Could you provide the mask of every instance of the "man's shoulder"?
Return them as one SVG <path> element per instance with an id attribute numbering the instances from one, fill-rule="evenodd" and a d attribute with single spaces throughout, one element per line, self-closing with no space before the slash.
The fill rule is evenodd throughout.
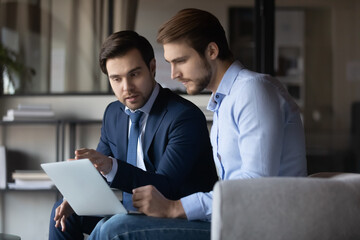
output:
<path id="1" fill-rule="evenodd" d="M 108 104 L 105 110 L 105 114 L 115 114 L 119 112 L 120 111 L 122 111 L 123 112 L 125 107 L 120 101 L 116 100 L 117 101 L 114 101 Z"/>
<path id="2" fill-rule="evenodd" d="M 112 102 L 110 102 L 107 106 L 107 108 L 116 108 L 116 109 L 120 108 L 124 108 L 124 106 L 120 101 L 116 100 Z"/>
<path id="3" fill-rule="evenodd" d="M 279 80 L 268 74 L 265 74 L 256 72 L 246 69 L 242 69 L 238 74 L 232 86 L 231 91 L 239 95 L 239 91 L 243 94 L 252 92 L 253 89 L 256 89 L 258 91 L 262 89 L 265 90 L 269 90 L 271 91 L 276 90 L 275 92 L 279 91 L 283 92 L 284 91 L 283 86 L 279 81 Z"/>
<path id="4" fill-rule="evenodd" d="M 200 111 L 200 109 L 192 102 L 188 100 L 176 93 L 167 88 L 163 88 L 160 92 L 158 98 L 158 100 L 164 103 L 168 103 L 167 104 L 168 109 L 175 109 L 179 108 L 184 109 L 195 109 Z"/>

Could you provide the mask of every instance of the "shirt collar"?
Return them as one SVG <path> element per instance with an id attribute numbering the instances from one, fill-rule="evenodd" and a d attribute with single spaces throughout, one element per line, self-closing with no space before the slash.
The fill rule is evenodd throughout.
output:
<path id="1" fill-rule="evenodd" d="M 154 88 L 150 97 L 144 106 L 134 111 L 130 109 L 126 106 L 125 105 L 125 110 L 126 114 L 130 115 L 130 112 L 140 111 L 146 113 L 148 116 L 149 114 L 151 109 L 160 90 L 159 84 L 157 83 L 156 83 Z"/>
<path id="2" fill-rule="evenodd" d="M 227 70 L 224 75 L 218 87 L 216 92 L 212 94 L 209 100 L 208 104 L 207 109 L 214 112 L 215 111 L 219 108 L 222 101 L 225 96 L 229 94 L 232 86 L 239 72 L 243 67 L 243 65 L 238 61 L 234 61 Z"/>

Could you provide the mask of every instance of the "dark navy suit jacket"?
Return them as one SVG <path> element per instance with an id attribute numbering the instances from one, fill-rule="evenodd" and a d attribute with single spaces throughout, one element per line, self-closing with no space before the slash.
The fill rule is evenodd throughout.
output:
<path id="1" fill-rule="evenodd" d="M 145 171 L 126 163 L 129 118 L 125 111 L 125 106 L 118 101 L 110 103 L 106 109 L 104 115 L 100 141 L 96 150 L 106 155 L 111 156 L 117 159 L 118 163 L 118 170 L 114 179 L 110 186 L 128 192 L 137 187 L 151 184 L 155 186 L 164 196 L 170 199 L 177 199 L 186 196 L 195 192 L 207 192 L 212 190 L 214 184 L 218 179 L 212 156 L 212 151 L 205 117 L 201 110 L 192 103 L 167 89 L 160 88 L 160 91 L 154 103 L 147 120 L 144 138 L 144 160 L 147 171 Z"/>

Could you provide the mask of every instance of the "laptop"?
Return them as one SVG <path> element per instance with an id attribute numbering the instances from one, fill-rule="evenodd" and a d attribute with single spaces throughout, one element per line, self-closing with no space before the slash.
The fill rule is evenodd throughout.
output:
<path id="1" fill-rule="evenodd" d="M 104 216 L 124 213 L 125 214 L 128 212 L 115 194 L 101 175 L 92 164 L 89 159 L 82 159 L 80 160 L 66 161 L 40 164 L 41 166 L 54 183 L 62 195 L 69 203 L 77 215 L 81 215 Z"/>

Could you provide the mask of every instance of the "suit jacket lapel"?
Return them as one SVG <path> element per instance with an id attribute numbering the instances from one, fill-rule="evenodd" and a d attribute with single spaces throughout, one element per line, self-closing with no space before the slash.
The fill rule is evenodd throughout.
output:
<path id="1" fill-rule="evenodd" d="M 118 159 L 126 162 L 127 154 L 128 134 L 128 116 L 124 111 L 124 106 L 122 106 L 120 110 L 119 110 L 117 114 L 116 128 L 117 139 L 118 137 L 117 146 L 118 156 L 115 157 Z"/>
<path id="2" fill-rule="evenodd" d="M 167 106 L 166 108 L 167 100 L 164 93 L 165 90 L 161 88 L 159 93 L 154 103 L 150 112 L 149 117 L 147 121 L 145 134 L 144 139 L 144 161 L 147 161 L 150 165 L 154 164 L 150 162 L 148 158 L 147 153 L 152 142 L 156 132 L 161 124 L 162 121 L 167 112 Z"/>

